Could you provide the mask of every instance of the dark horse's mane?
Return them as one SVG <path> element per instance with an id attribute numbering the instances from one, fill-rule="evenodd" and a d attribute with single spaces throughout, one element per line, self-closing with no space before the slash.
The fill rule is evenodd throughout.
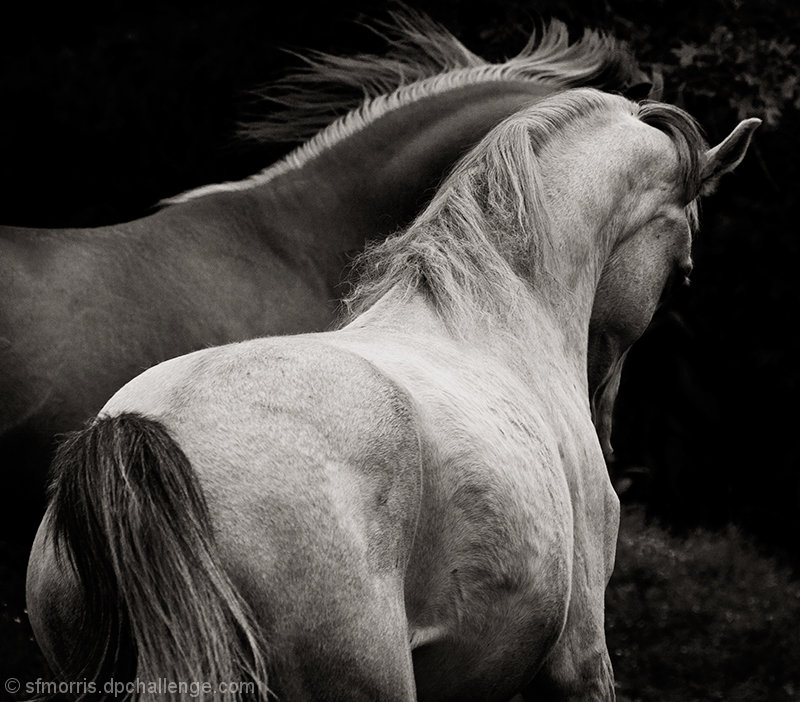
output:
<path id="1" fill-rule="evenodd" d="M 386 40 L 389 48 L 384 55 L 366 54 L 339 56 L 321 52 L 298 54 L 305 66 L 257 93 L 272 104 L 271 114 L 240 126 L 242 135 L 264 142 L 298 142 L 312 137 L 339 118 L 354 112 L 368 118 L 371 101 L 386 99 L 398 90 L 426 81 L 419 89 L 423 95 L 460 85 L 490 80 L 525 80 L 566 88 L 582 86 L 595 87 L 614 92 L 623 92 L 636 85 L 651 85 L 650 79 L 641 69 L 626 44 L 598 31 L 586 30 L 580 39 L 571 43 L 566 25 L 556 19 L 545 24 L 539 34 L 533 33 L 519 54 L 503 62 L 491 63 L 470 51 L 449 31 L 423 14 L 405 8 L 390 13 L 391 20 L 368 27 Z"/>
<path id="2" fill-rule="evenodd" d="M 240 126 L 241 136 L 261 142 L 289 142 L 301 144 L 282 159 L 246 180 L 233 184 L 216 184 L 199 188 L 167 200 L 163 204 L 181 202 L 220 190 L 238 190 L 265 183 L 287 171 L 297 168 L 387 113 L 426 97 L 461 87 L 485 82 L 524 81 L 562 89 L 577 87 L 596 87 L 610 92 L 627 93 L 634 86 L 652 87 L 653 83 L 641 69 L 626 45 L 600 32 L 587 30 L 579 40 L 571 42 L 566 25 L 553 19 L 538 33 L 533 33 L 519 54 L 503 62 L 491 63 L 470 51 L 450 32 L 426 16 L 405 8 L 391 13 L 391 21 L 370 28 L 386 39 L 389 48 L 384 55 L 366 54 L 339 56 L 318 52 L 298 56 L 306 65 L 256 94 L 272 104 L 269 114 Z"/>

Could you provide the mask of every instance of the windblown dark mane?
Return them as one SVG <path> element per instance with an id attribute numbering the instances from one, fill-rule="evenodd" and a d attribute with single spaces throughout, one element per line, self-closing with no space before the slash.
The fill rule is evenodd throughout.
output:
<path id="1" fill-rule="evenodd" d="M 241 126 L 240 131 L 244 137 L 267 142 L 305 142 L 282 159 L 244 181 L 204 186 L 163 201 L 167 204 L 178 203 L 215 192 L 245 189 L 263 184 L 304 164 L 387 113 L 426 97 L 465 86 L 488 82 L 523 81 L 564 89 L 575 87 L 597 87 L 612 92 L 623 92 L 634 85 L 653 85 L 641 70 L 626 45 L 600 32 L 586 30 L 580 40 L 570 44 L 567 26 L 553 19 L 538 36 L 534 33 L 518 55 L 501 63 L 490 63 L 470 51 L 448 31 L 424 15 L 406 9 L 391 13 L 392 21 L 373 29 L 387 40 L 389 48 L 385 55 L 363 54 L 345 57 L 316 52 L 301 57 L 306 66 L 261 92 L 262 97 L 272 104 L 269 116 Z"/>
<path id="2" fill-rule="evenodd" d="M 309 139 L 335 120 L 375 99 L 415 83 L 435 78 L 440 89 L 487 80 L 526 80 L 565 88 L 587 86 L 622 92 L 631 86 L 650 82 L 625 44 L 597 31 L 586 30 L 580 40 L 570 44 L 567 27 L 559 20 L 551 20 L 537 37 L 535 31 L 518 55 L 502 63 L 492 64 L 470 51 L 446 29 L 423 14 L 406 9 L 390 13 L 391 21 L 370 28 L 386 39 L 389 49 L 384 55 L 364 54 L 343 57 L 320 52 L 298 55 L 306 66 L 260 92 L 262 97 L 277 106 L 269 115 L 242 126 L 241 134 L 260 141 L 293 142 Z"/>

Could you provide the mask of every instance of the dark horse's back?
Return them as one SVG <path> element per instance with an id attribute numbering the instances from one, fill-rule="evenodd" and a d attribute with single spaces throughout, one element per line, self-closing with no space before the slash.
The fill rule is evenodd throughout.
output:
<path id="1" fill-rule="evenodd" d="M 304 269 L 303 248 L 286 245 L 285 250 L 272 251 L 267 237 L 279 238 L 285 224 L 277 217 L 267 217 L 271 227 L 253 228 L 253 195 L 229 192 L 188 204 L 170 206 L 139 220 L 106 228 L 50 230 L 0 226 L 0 486 L 0 537 L 29 546 L 44 509 L 45 476 L 59 437 L 94 416 L 112 394 L 132 378 L 156 363 L 201 348 L 259 336 L 323 329 L 333 315 L 332 293 L 317 271 Z"/>
<path id="2" fill-rule="evenodd" d="M 62 344 L 72 342 L 62 333 L 66 319 L 81 313 L 76 305 L 72 305 L 59 290 L 58 267 L 67 271 L 71 263 L 58 256 L 58 232 L 14 227 L 0 227 L 0 399 L 0 482 L 0 535 L 24 543 L 29 542 L 43 511 L 45 474 L 56 443 L 56 434 L 73 428 L 83 420 L 69 409 L 79 406 L 86 390 L 84 384 L 71 384 L 67 391 L 52 381 L 68 373 L 69 363 Z M 61 370 L 51 378 L 49 367 L 53 363 Z M 63 230 L 64 237 L 70 237 L 70 230 Z"/>
<path id="3" fill-rule="evenodd" d="M 109 279 L 120 258 L 127 258 L 127 252 L 107 250 L 101 245 L 115 236 L 113 229 L 77 230 L 47 230 L 0 226 L 0 420 L 0 535 L 14 542 L 29 544 L 43 511 L 45 476 L 60 435 L 81 425 L 87 418 L 87 407 L 96 412 L 110 394 L 126 380 L 126 373 L 137 374 L 141 365 L 119 371 L 115 365 L 103 363 L 103 357 L 127 343 L 103 324 L 109 306 L 124 304 L 125 296 Z M 134 320 L 138 313 L 131 304 L 128 315 Z"/>

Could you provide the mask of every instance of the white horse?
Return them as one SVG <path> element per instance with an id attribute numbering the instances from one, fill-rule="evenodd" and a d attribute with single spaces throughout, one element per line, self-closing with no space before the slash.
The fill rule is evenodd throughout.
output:
<path id="1" fill-rule="evenodd" d="M 36 637 L 55 671 L 73 679 L 121 679 L 257 683 L 259 696 L 290 700 L 505 700 L 518 692 L 531 699 L 608 700 L 615 696 L 604 632 L 604 591 L 614 563 L 618 509 L 592 419 L 587 376 L 599 379 L 594 405 L 598 425 L 605 428 L 623 355 L 647 325 L 671 277 L 688 274 L 696 196 L 741 161 L 758 120 L 744 120 L 720 146 L 707 151 L 692 119 L 676 108 L 581 89 L 558 94 L 507 118 L 463 160 L 410 229 L 367 252 L 347 325 L 333 332 L 249 341 L 192 353 L 153 367 L 120 389 L 93 423 L 66 444 L 59 455 L 50 506 L 35 541 L 28 574 L 28 606 Z M 590 318 L 600 351 L 588 359 Z M 225 697 L 216 686 L 207 697 Z"/>

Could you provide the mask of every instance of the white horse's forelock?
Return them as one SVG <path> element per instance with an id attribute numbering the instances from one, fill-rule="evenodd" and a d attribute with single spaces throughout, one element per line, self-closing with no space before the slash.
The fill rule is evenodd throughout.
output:
<path id="1" fill-rule="evenodd" d="M 286 131 L 319 123 L 321 116 L 343 106 L 342 99 L 327 101 L 323 92 L 315 104 L 312 95 L 322 85 L 341 84 L 358 85 L 361 80 L 365 97 L 361 104 L 315 133 L 303 144 L 274 164 L 243 180 L 206 185 L 165 200 L 161 204 L 174 204 L 216 193 L 248 190 L 263 185 L 288 172 L 300 168 L 330 148 L 367 127 L 382 116 L 428 97 L 466 86 L 490 82 L 527 81 L 565 89 L 602 76 L 605 71 L 614 70 L 630 79 L 632 71 L 628 62 L 630 58 L 623 46 L 604 34 L 587 30 L 579 41 L 570 43 L 567 26 L 553 19 L 537 38 L 535 31 L 518 55 L 501 63 L 490 63 L 471 52 L 449 32 L 426 18 L 413 14 L 395 14 L 393 32 L 400 37 L 389 41 L 396 52 L 387 56 L 338 57 L 319 53 L 305 60 L 310 68 L 294 77 L 297 83 L 285 89 L 287 97 L 264 97 L 286 108 L 259 125 L 243 130 L 255 139 L 280 141 L 298 137 L 298 133 Z"/>

